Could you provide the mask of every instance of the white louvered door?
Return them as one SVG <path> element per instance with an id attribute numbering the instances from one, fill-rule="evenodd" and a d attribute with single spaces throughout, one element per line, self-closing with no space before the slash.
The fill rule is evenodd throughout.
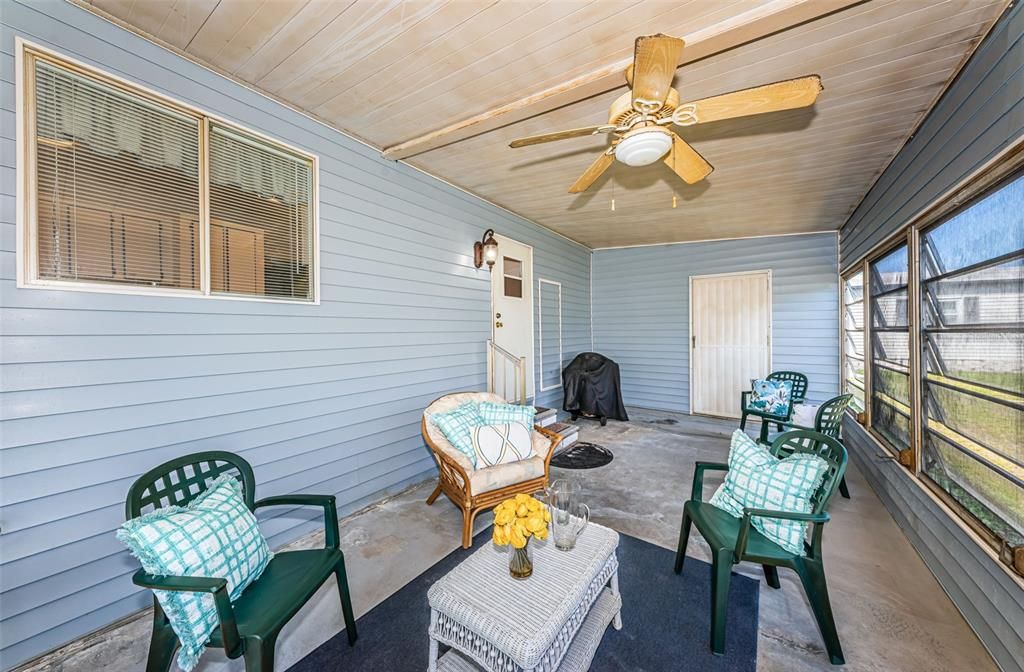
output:
<path id="1" fill-rule="evenodd" d="M 693 413 L 724 417 L 739 417 L 740 393 L 750 388 L 751 379 L 765 376 L 770 372 L 771 334 L 771 279 L 768 270 L 750 273 L 692 277 L 690 285 L 691 303 L 691 409 Z"/>

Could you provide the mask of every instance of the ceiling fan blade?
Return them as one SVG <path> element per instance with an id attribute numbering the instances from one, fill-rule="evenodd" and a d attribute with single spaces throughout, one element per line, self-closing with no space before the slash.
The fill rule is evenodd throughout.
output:
<path id="1" fill-rule="evenodd" d="M 569 193 L 581 193 L 590 187 L 593 183 L 612 163 L 615 159 L 613 154 L 603 152 L 587 169 L 573 185 L 569 190 Z"/>
<path id="2" fill-rule="evenodd" d="M 614 131 L 616 127 L 613 125 L 600 125 L 538 135 L 515 139 L 508 145 L 512 148 L 515 148 L 572 138 L 603 133 L 608 133 Z"/>
<path id="3" fill-rule="evenodd" d="M 759 114 L 805 107 L 813 105 L 823 88 L 819 75 L 812 75 L 732 92 L 699 100 L 679 106 L 683 110 L 692 106 L 695 123 L 703 123 Z"/>
<path id="4" fill-rule="evenodd" d="M 688 184 L 693 184 L 707 177 L 714 169 L 694 148 L 673 132 L 673 147 L 663 160 L 674 172 Z"/>
<path id="5" fill-rule="evenodd" d="M 632 78 L 632 104 L 635 110 L 652 112 L 661 108 L 667 96 L 678 65 L 684 43 L 682 39 L 660 34 L 650 36 L 641 36 L 636 39 Z"/>

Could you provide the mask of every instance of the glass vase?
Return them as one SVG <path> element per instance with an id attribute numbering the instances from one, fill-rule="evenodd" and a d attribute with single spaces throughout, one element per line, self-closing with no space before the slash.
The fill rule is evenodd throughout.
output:
<path id="1" fill-rule="evenodd" d="M 532 576 L 533 566 L 532 550 L 529 543 L 529 538 L 526 544 L 523 548 L 516 549 L 513 545 L 509 544 L 509 568 L 510 574 L 513 578 L 522 580 Z"/>

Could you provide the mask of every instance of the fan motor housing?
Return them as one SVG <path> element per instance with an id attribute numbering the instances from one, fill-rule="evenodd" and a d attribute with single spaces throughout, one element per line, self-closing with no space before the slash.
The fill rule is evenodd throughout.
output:
<path id="1" fill-rule="evenodd" d="M 621 127 L 631 127 L 642 120 L 643 116 L 632 107 L 632 92 L 628 91 L 613 102 L 609 111 L 609 124 Z M 679 102 L 680 98 L 677 90 L 670 88 L 662 108 L 655 113 L 647 115 L 648 120 L 653 119 L 663 119 L 671 117 Z"/>

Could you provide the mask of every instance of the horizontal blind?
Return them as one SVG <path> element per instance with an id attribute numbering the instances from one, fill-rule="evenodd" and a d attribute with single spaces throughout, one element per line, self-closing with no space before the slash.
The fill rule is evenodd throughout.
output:
<path id="1" fill-rule="evenodd" d="M 200 288 L 200 257 L 199 118 L 37 58 L 32 71 L 35 77 L 37 260 L 39 278 L 193 289 Z"/>
<path id="2" fill-rule="evenodd" d="M 303 299 L 313 299 L 312 263 L 313 259 L 312 205 L 313 165 L 310 159 L 292 153 L 255 136 L 214 123 L 210 127 L 210 282 L 212 292 Z"/>

